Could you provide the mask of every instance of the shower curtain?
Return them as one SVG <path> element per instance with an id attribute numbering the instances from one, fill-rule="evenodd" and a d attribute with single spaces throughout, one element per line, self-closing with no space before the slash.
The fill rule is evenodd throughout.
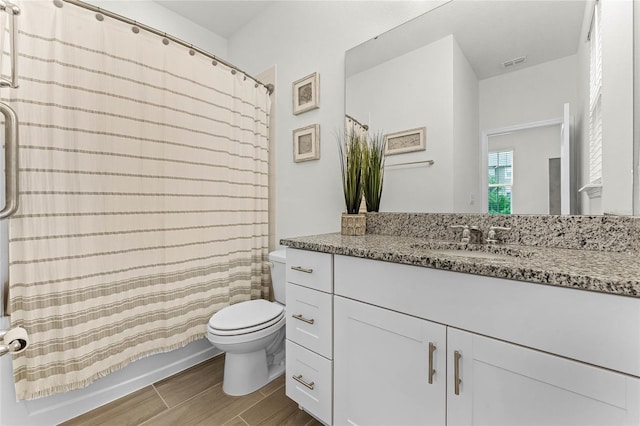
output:
<path id="1" fill-rule="evenodd" d="M 59 9 L 50 1 L 22 1 L 19 32 L 20 88 L 0 91 L 1 97 L 16 109 L 20 120 L 20 209 L 10 221 L 10 304 L 12 325 L 25 327 L 31 337 L 31 347 L 13 359 L 17 398 L 30 399 L 79 388 L 146 355 L 178 348 L 205 336 L 209 316 L 228 304 L 265 296 L 269 277 L 267 265 L 268 225 L 268 126 L 270 102 L 266 89 L 245 76 L 175 43 L 164 44 L 162 38 L 106 17 L 100 22 L 93 12 L 68 4 Z"/>

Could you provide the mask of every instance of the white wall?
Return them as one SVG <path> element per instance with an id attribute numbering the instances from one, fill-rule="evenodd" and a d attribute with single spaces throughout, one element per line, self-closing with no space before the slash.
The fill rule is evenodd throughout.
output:
<path id="1" fill-rule="evenodd" d="M 223 37 L 192 22 L 170 10 L 150 0 L 85 0 L 90 4 L 129 18 L 167 33 L 215 55 L 223 59 L 227 59 L 227 40 Z M 63 7 L 76 7 L 65 3 Z"/>
<path id="2" fill-rule="evenodd" d="M 563 105 L 568 102 L 573 106 L 578 104 L 578 88 L 576 80 L 576 76 L 578 69 L 578 59 L 576 55 L 569 56 L 480 81 L 479 87 L 480 93 L 480 127 L 481 131 L 516 125 L 531 122 L 559 118 L 563 117 Z"/>
<path id="3" fill-rule="evenodd" d="M 427 150 L 387 156 L 387 166 L 410 162 L 433 159 L 436 165 L 429 167 L 388 167 L 385 171 L 385 181 L 380 211 L 425 212 L 450 212 L 453 206 L 453 171 L 452 167 L 453 153 L 453 37 L 449 36 L 347 78 L 346 84 L 347 114 L 370 126 L 370 131 L 392 133 L 415 128 L 426 127 Z"/>
<path id="4" fill-rule="evenodd" d="M 228 40 L 229 58 L 233 63 L 251 73 L 257 73 L 275 64 L 278 68 L 276 89 L 278 93 L 275 107 L 277 111 L 277 189 L 277 212 L 276 232 L 277 238 L 339 231 L 340 212 L 344 211 L 344 201 L 341 188 L 337 150 L 336 132 L 341 132 L 344 124 L 344 59 L 345 51 L 430 9 L 443 2 L 436 1 L 396 2 L 336 2 L 310 1 L 306 2 L 277 2 Z M 316 123 L 321 125 L 321 160 L 293 164 L 292 153 L 292 130 Z M 313 72 L 320 72 L 320 108 L 297 116 L 292 115 L 292 82 Z M 387 194 L 383 193 L 383 203 Z"/>
<path id="5" fill-rule="evenodd" d="M 454 38 L 453 45 L 453 155 L 451 163 L 453 174 L 453 207 L 451 212 L 464 213 L 482 212 L 482 204 L 479 198 L 482 194 L 479 182 L 480 172 L 479 149 L 479 82 L 470 64 Z"/>
<path id="6" fill-rule="evenodd" d="M 633 2 L 630 0 L 602 1 L 602 37 L 603 47 L 602 118 L 603 122 L 602 179 L 602 205 L 603 213 L 624 214 L 632 214 L 633 208 L 633 83 Z"/>
<path id="7" fill-rule="evenodd" d="M 602 146 L 602 198 L 591 199 L 583 192 L 580 197 L 580 213 L 585 214 L 600 214 L 604 213 L 633 214 L 633 164 L 634 159 L 633 138 L 633 95 L 634 91 L 633 74 L 633 12 L 634 6 L 632 0 L 602 1 L 603 74 L 602 103 L 603 135 Z M 579 62 L 579 90 L 580 102 L 577 118 L 577 127 L 580 134 L 579 159 L 580 169 L 577 182 L 579 187 L 589 183 L 589 45 L 587 36 L 592 10 L 592 6 L 585 11 L 585 18 L 578 52 Z"/>
<path id="8" fill-rule="evenodd" d="M 633 25 L 634 43 L 634 78 L 637 79 L 634 85 L 634 198 L 633 215 L 640 215 L 640 83 L 637 82 L 640 80 L 640 6 L 634 3 L 634 21 Z"/>
<path id="9" fill-rule="evenodd" d="M 427 150 L 387 156 L 386 163 L 385 184 L 380 211 L 427 212 L 472 212 L 480 210 L 481 205 L 476 202 L 479 190 L 478 127 L 478 82 L 474 72 L 454 37 L 451 35 L 349 77 L 346 82 L 346 113 L 370 126 L 370 131 L 388 133 L 423 127 L 427 129 Z M 434 159 L 435 164 L 431 166 L 420 165 L 392 167 L 400 164 Z"/>
<path id="10" fill-rule="evenodd" d="M 569 56 L 480 81 L 480 127 L 482 131 L 553 119 L 562 118 L 564 104 L 569 102 L 573 115 L 581 105 L 579 94 L 579 79 L 576 77 L 579 71 L 579 55 Z M 514 213 L 530 214 L 537 213 L 548 213 L 548 201 L 543 200 L 548 192 L 548 157 L 559 157 L 561 137 L 555 128 L 557 150 L 557 155 L 547 155 L 546 151 L 540 152 L 531 152 L 533 162 L 536 157 L 540 167 L 544 167 L 544 173 L 538 173 L 536 168 L 518 166 L 516 173 L 519 183 L 531 181 L 532 185 L 514 189 Z M 533 198 L 529 200 L 518 198 L 530 193 Z M 541 178 L 545 180 L 544 186 L 535 186 Z M 574 161 L 573 168 L 580 168 L 580 161 Z M 574 135 L 574 141 L 578 141 L 577 148 L 579 152 L 579 136 Z M 575 184 L 571 191 L 575 194 L 579 186 Z M 528 178 L 523 175 L 526 171 L 532 173 Z M 543 134 L 551 130 L 540 129 Z M 535 143 L 535 138 L 525 139 Z M 533 207 L 541 205 L 545 207 Z"/>

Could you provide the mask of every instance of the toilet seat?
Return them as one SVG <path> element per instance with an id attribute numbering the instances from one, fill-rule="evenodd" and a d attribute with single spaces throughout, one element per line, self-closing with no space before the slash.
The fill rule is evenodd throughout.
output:
<path id="1" fill-rule="evenodd" d="M 268 328 L 281 321 L 285 315 L 283 306 L 276 303 L 261 299 L 244 302 L 229 306 L 224 308 L 212 316 L 207 327 L 209 333 L 220 336 L 231 336 L 251 333 Z"/>

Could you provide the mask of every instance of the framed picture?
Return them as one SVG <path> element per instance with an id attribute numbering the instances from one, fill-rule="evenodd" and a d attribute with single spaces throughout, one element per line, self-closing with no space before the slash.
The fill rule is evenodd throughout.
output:
<path id="1" fill-rule="evenodd" d="M 298 80 L 293 83 L 293 114 L 297 115 L 313 109 L 319 108 L 319 75 L 317 72 Z"/>
<path id="2" fill-rule="evenodd" d="M 312 160 L 316 160 L 320 158 L 320 124 L 314 124 L 309 126 L 297 129 L 293 131 L 293 153 L 294 163 Z"/>
<path id="3" fill-rule="evenodd" d="M 423 127 L 414 129 L 388 134 L 384 136 L 385 144 L 385 155 L 391 155 L 424 150 L 426 149 L 426 127 Z"/>

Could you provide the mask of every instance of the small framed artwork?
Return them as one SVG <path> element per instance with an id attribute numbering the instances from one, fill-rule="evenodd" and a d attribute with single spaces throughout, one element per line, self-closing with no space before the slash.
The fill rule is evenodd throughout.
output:
<path id="1" fill-rule="evenodd" d="M 312 160 L 316 160 L 320 158 L 320 125 L 317 124 L 312 125 L 297 129 L 293 131 L 293 147 L 294 153 L 293 152 L 294 163 Z"/>
<path id="2" fill-rule="evenodd" d="M 313 109 L 319 108 L 319 75 L 317 72 L 298 80 L 293 83 L 293 114 L 297 115 Z"/>
<path id="3" fill-rule="evenodd" d="M 426 127 L 423 127 L 414 129 L 388 134 L 384 136 L 385 144 L 385 155 L 391 155 L 405 153 L 424 150 L 426 149 Z"/>

